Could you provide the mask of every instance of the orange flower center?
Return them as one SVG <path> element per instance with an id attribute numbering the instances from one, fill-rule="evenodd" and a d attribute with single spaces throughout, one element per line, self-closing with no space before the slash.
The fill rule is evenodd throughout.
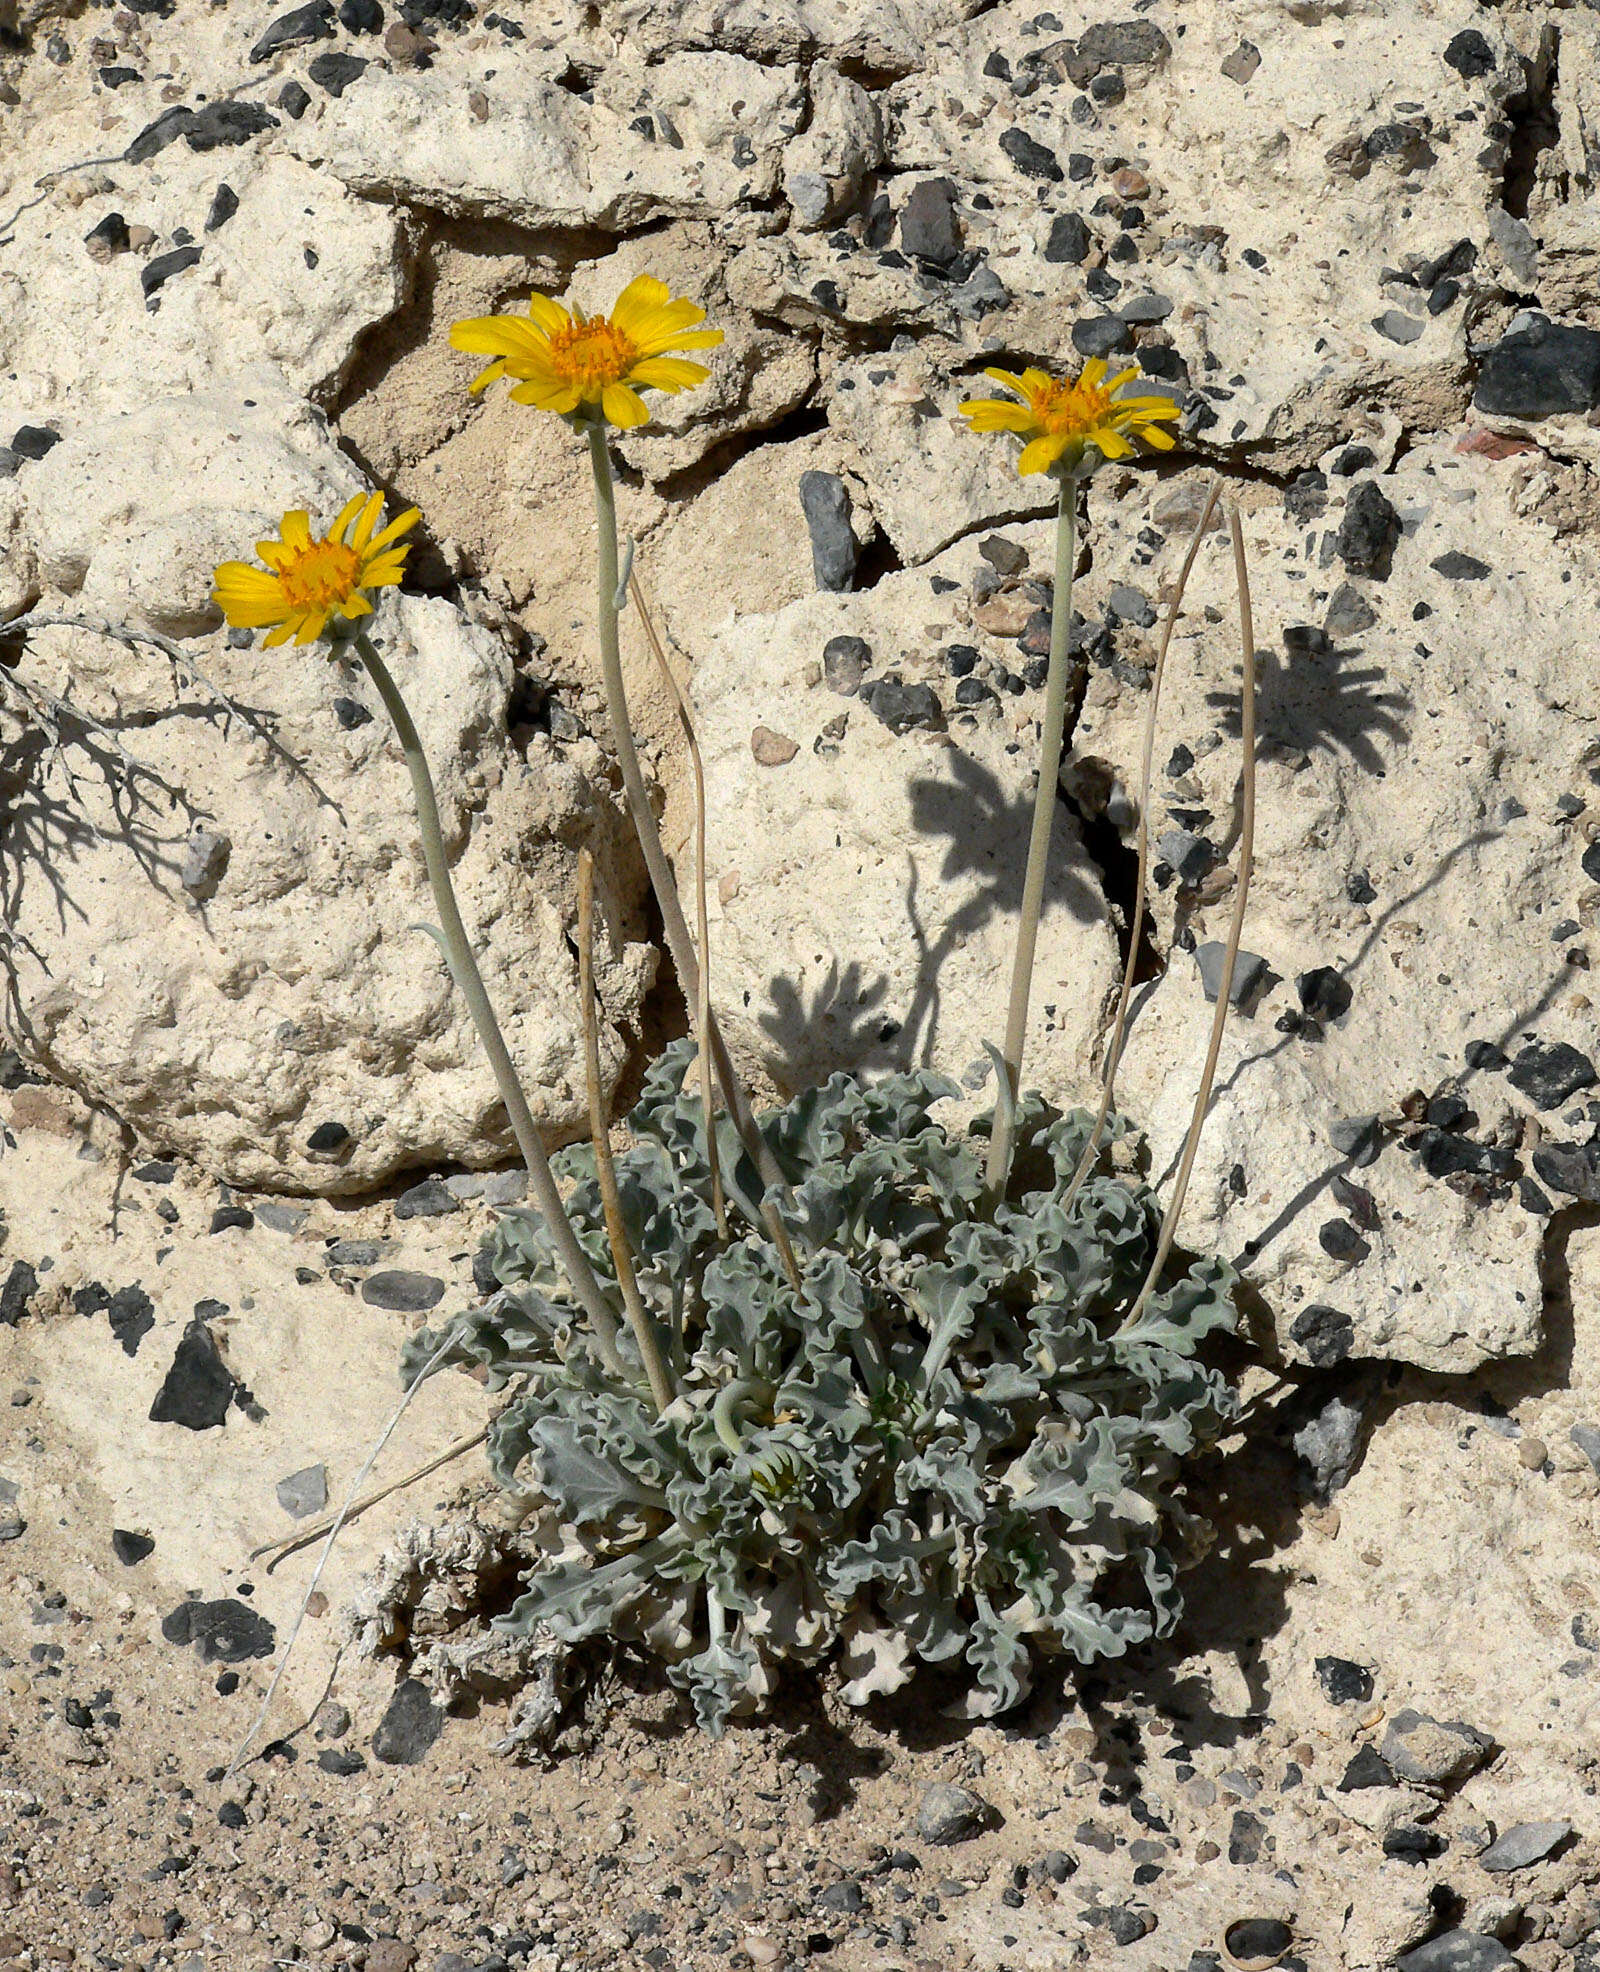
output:
<path id="1" fill-rule="evenodd" d="M 347 599 L 359 585 L 361 559 L 354 547 L 324 538 L 313 543 L 279 571 L 279 578 L 285 599 L 293 607 L 328 608 Z"/>
<path id="2" fill-rule="evenodd" d="M 551 335 L 549 345 L 552 364 L 562 382 L 586 397 L 596 394 L 606 386 L 624 380 L 639 356 L 634 344 L 603 315 L 576 321 Z"/>
<path id="3" fill-rule="evenodd" d="M 1075 381 L 1054 382 L 1035 399 L 1034 408 L 1041 431 L 1051 436 L 1084 436 L 1109 422 L 1113 406 L 1109 391 Z"/>

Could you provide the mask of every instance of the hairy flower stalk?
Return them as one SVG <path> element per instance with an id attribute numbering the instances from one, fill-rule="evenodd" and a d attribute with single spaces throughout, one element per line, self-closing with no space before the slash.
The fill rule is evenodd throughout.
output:
<path id="1" fill-rule="evenodd" d="M 528 315 L 478 318 L 454 324 L 450 339 L 456 348 L 494 358 L 469 387 L 476 393 L 503 376 L 515 379 L 512 400 L 557 413 L 586 437 L 590 449 L 598 524 L 598 612 L 603 685 L 625 793 L 662 917 L 665 939 L 695 1025 L 700 1026 L 699 965 L 669 861 L 662 846 L 633 737 L 621 662 L 617 612 L 624 598 L 619 563 L 614 490 L 607 427 L 634 428 L 649 420 L 642 390 L 676 393 L 696 386 L 710 374 L 704 365 L 666 352 L 713 347 L 724 339 L 721 330 L 701 328 L 705 311 L 685 299 L 672 299 L 664 283 L 642 274 L 628 284 L 608 315 L 584 316 L 537 292 L 529 298 Z M 713 1014 L 707 1014 L 697 1039 L 708 1049 L 733 1122 L 766 1190 L 763 1216 L 792 1284 L 798 1286 L 799 1270 L 776 1201 L 788 1195 L 788 1186 L 756 1124 Z"/>
<path id="2" fill-rule="evenodd" d="M 998 1092 L 986 1176 L 990 1195 L 1002 1196 L 1009 1172 L 1032 979 L 1057 797 L 1068 685 L 1078 487 L 1102 460 L 1133 455 L 1135 436 L 1166 450 L 1175 442 L 1159 421 L 1177 417 L 1177 406 L 1166 396 L 1117 396 L 1117 392 L 1140 373 L 1132 367 L 1107 380 L 1105 362 L 1094 358 L 1076 379 L 1056 379 L 1033 367 L 1019 374 L 992 367 L 984 373 L 1022 401 L 988 398 L 967 401 L 960 407 L 974 433 L 1012 433 L 1025 441 L 1018 462 L 1019 474 L 1050 473 L 1059 482 L 1051 636 L 1037 783 L 1011 981 L 1002 1067 L 1006 1085 Z"/>
<path id="3" fill-rule="evenodd" d="M 451 884 L 431 772 L 415 726 L 394 678 L 364 630 L 351 627 L 373 609 L 362 588 L 399 584 L 408 546 L 399 540 L 421 516 L 410 508 L 380 534 L 374 531 L 384 503 L 381 493 L 351 499 L 326 537 L 313 539 L 305 511 L 285 513 L 279 538 L 256 544 L 267 570 L 236 562 L 222 564 L 215 572 L 214 598 L 232 627 L 273 627 L 266 644 L 310 643 L 328 633 L 353 644 L 390 715 L 411 777 L 424 858 L 439 920 L 439 935 L 453 979 L 465 1000 L 493 1071 L 537 1201 L 576 1299 L 594 1325 L 597 1345 L 608 1366 L 623 1375 L 616 1318 L 566 1214 L 546 1153 L 476 962 Z"/>

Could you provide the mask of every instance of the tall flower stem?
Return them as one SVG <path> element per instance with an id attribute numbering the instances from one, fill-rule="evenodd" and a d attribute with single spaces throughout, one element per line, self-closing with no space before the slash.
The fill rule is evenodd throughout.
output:
<path id="1" fill-rule="evenodd" d="M 1070 636 L 1076 540 L 1077 477 L 1063 473 L 1059 486 L 1051 637 L 1035 800 L 1013 965 L 1003 1059 L 1007 1087 L 998 1092 L 986 1177 L 989 1193 L 1002 1196 L 1008 1180 L 1013 1149 L 1013 1115 L 1018 1096 L 1037 939 L 1056 806 L 1070 668 Z"/>
<path id="2" fill-rule="evenodd" d="M 700 969 L 670 864 L 662 845 L 634 741 L 621 661 L 618 621 L 619 560 L 614 487 L 605 425 L 598 419 L 585 420 L 592 465 L 597 516 L 598 610 L 602 675 L 610 723 L 627 799 L 653 889 L 660 907 L 667 946 L 688 1006 L 695 1011 L 700 1007 Z M 763 1216 L 791 1283 L 798 1286 L 799 1272 L 775 1199 L 787 1194 L 787 1184 L 758 1128 L 714 1016 L 708 1010 L 704 1030 L 696 1036 L 701 1048 L 709 1048 L 731 1117 L 766 1191 Z"/>
<path id="3" fill-rule="evenodd" d="M 575 1297 L 591 1321 L 600 1353 L 614 1374 L 627 1375 L 618 1347 L 618 1327 L 614 1313 L 569 1221 L 531 1112 L 478 967 L 457 904 L 446 859 L 433 780 L 416 728 L 394 679 L 367 635 L 358 631 L 353 643 L 391 717 L 411 777 L 425 862 L 450 971 L 470 1013 L 490 1064 L 528 1173 L 529 1183 Z"/>

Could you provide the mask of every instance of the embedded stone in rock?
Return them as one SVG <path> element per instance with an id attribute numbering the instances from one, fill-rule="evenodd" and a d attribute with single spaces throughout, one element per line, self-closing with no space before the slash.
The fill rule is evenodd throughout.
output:
<path id="1" fill-rule="evenodd" d="M 224 1424 L 238 1385 L 223 1361 L 206 1322 L 197 1317 L 190 1322 L 178 1344 L 174 1359 L 148 1414 L 151 1422 L 170 1422 L 198 1432 Z"/>
<path id="2" fill-rule="evenodd" d="M 1054 153 L 1018 127 L 1012 126 L 1001 133 L 999 141 L 1001 149 L 1016 168 L 1025 175 L 1051 182 L 1061 182 L 1063 174 Z"/>
<path id="3" fill-rule="evenodd" d="M 383 26 L 383 12 L 378 0 L 341 0 L 338 10 L 339 22 L 352 34 L 377 32 Z"/>
<path id="4" fill-rule="evenodd" d="M 1581 413 L 1600 405 L 1600 331 L 1535 316 L 1531 323 L 1513 330 L 1482 354 L 1473 405 L 1479 410 L 1494 415 L 1525 418 Z"/>
<path id="5" fill-rule="evenodd" d="M 279 94 L 277 102 L 291 118 L 298 121 L 312 102 L 310 95 L 296 79 L 290 77 Z"/>
<path id="6" fill-rule="evenodd" d="M 294 1518 L 302 1519 L 323 1511 L 328 1502 L 326 1465 L 319 1463 L 300 1469 L 276 1482 L 275 1492 L 279 1505 Z"/>
<path id="7" fill-rule="evenodd" d="M 1280 1920 L 1268 1918 L 1246 1918 L 1231 1924 L 1226 1931 L 1224 1941 L 1228 1951 L 1235 1960 L 1240 1962 L 1273 1961 L 1287 1951 L 1293 1940 L 1293 1933 L 1290 1927 Z"/>
<path id="8" fill-rule="evenodd" d="M 102 262 L 129 249 L 129 232 L 126 220 L 121 213 L 112 212 L 105 215 L 85 237 L 85 243 L 91 258 Z"/>
<path id="9" fill-rule="evenodd" d="M 330 0 L 308 0 L 308 3 L 280 16 L 270 23 L 251 50 L 251 63 L 261 63 L 280 50 L 331 36 L 334 30 L 334 11 Z"/>
<path id="10" fill-rule="evenodd" d="M 1531 1042 L 1520 1051 L 1508 1072 L 1507 1080 L 1541 1110 L 1555 1109 L 1580 1091 L 1592 1086 L 1600 1077 L 1590 1059 L 1568 1043 Z"/>
<path id="11" fill-rule="evenodd" d="M 431 1177 L 405 1190 L 393 1209 L 396 1219 L 422 1218 L 442 1216 L 459 1211 L 459 1203 L 451 1194 L 441 1178 Z"/>
<path id="12" fill-rule="evenodd" d="M 852 505 L 847 487 L 839 475 L 819 470 L 808 470 L 799 477 L 800 499 L 810 537 L 814 578 L 819 592 L 846 592 L 852 587 L 859 548 L 851 525 Z"/>
<path id="13" fill-rule="evenodd" d="M 1596 1473 L 1600 1475 L 1600 1429 L 1581 1422 L 1572 1426 L 1569 1432 L 1570 1440 L 1590 1462 Z"/>
<path id="14" fill-rule="evenodd" d="M 758 764 L 768 767 L 777 767 L 789 764 L 799 753 L 798 743 L 788 736 L 777 732 L 763 725 L 757 725 L 751 733 L 751 752 Z"/>
<path id="15" fill-rule="evenodd" d="M 1327 1500 L 1347 1482 L 1359 1459 L 1365 1415 L 1363 1406 L 1336 1395 L 1293 1436 L 1293 1447 L 1309 1469 L 1313 1492 L 1320 1500 Z"/>
<path id="16" fill-rule="evenodd" d="M 1600 1143 L 1591 1142 L 1583 1145 L 1543 1144 L 1532 1153 L 1535 1174 L 1553 1189 L 1583 1202 L 1600 1203 Z"/>
<path id="17" fill-rule="evenodd" d="M 1375 331 L 1397 345 L 1408 345 L 1420 339 L 1425 326 L 1423 321 L 1398 309 L 1390 309 L 1373 319 L 1371 324 Z"/>
<path id="18" fill-rule="evenodd" d="M 313 1153 L 325 1154 L 338 1151 L 350 1142 L 350 1132 L 342 1122 L 330 1119 L 318 1124 L 306 1137 L 306 1149 Z"/>
<path id="19" fill-rule="evenodd" d="M 0 1326 L 15 1326 L 27 1311 L 38 1286 L 37 1270 L 25 1261 L 17 1260 L 12 1265 L 0 1290 Z"/>
<path id="20" fill-rule="evenodd" d="M 1261 989 L 1270 971 L 1269 963 L 1265 958 L 1241 948 L 1236 954 L 1233 977 L 1229 998 L 1232 1006 L 1247 1008 Z M 1226 948 L 1224 941 L 1208 940 L 1197 945 L 1193 953 L 1206 1001 L 1215 1004 L 1221 991 Z"/>
<path id="21" fill-rule="evenodd" d="M 1375 482 L 1368 479 L 1352 489 L 1336 539 L 1336 550 L 1347 568 L 1385 581 L 1390 573 L 1394 547 L 1402 532 L 1400 515 Z"/>
<path id="22" fill-rule="evenodd" d="M 1360 1747 L 1347 1764 L 1344 1774 L 1337 1784 L 1337 1792 L 1348 1793 L 1378 1788 L 1391 1788 L 1394 1784 L 1394 1776 L 1376 1748 L 1368 1744 Z"/>
<path id="23" fill-rule="evenodd" d="M 1249 40 L 1241 40 L 1236 49 L 1224 59 L 1220 66 L 1221 73 L 1229 79 L 1242 86 L 1250 81 L 1260 66 L 1261 56 L 1259 48 Z"/>
<path id="24" fill-rule="evenodd" d="M 1074 324 L 1071 334 L 1073 346 L 1082 356 L 1106 358 L 1116 352 L 1131 349 L 1133 340 L 1131 326 L 1119 316 L 1109 315 L 1082 318 Z"/>
<path id="25" fill-rule="evenodd" d="M 1329 967 L 1317 967 L 1297 977 L 1296 985 L 1303 1011 L 1308 1015 L 1321 1021 L 1337 1020 L 1349 1011 L 1353 996 L 1351 987 L 1341 974 Z"/>
<path id="26" fill-rule="evenodd" d="M 351 1777 L 367 1771 L 367 1764 L 363 1756 L 352 1749 L 326 1748 L 317 1753 L 317 1764 L 320 1770 L 336 1777 Z"/>
<path id="27" fill-rule="evenodd" d="M 901 246 L 907 254 L 938 267 L 948 266 L 961 252 L 961 231 L 956 215 L 957 188 L 950 178 L 939 177 L 923 181 L 914 188 L 900 214 L 899 231 Z"/>
<path id="28" fill-rule="evenodd" d="M 254 1214 L 247 1208 L 234 1205 L 223 1205 L 213 1212 L 208 1231 L 215 1234 L 232 1229 L 249 1230 L 254 1224 Z"/>
<path id="29" fill-rule="evenodd" d="M 1493 1741 L 1460 1721 L 1440 1722 L 1407 1707 L 1395 1715 L 1384 1736 L 1381 1749 L 1383 1759 L 1395 1775 L 1402 1780 L 1437 1786 L 1459 1783 L 1484 1764 L 1493 1751 Z"/>
<path id="30" fill-rule="evenodd" d="M 236 1663 L 272 1656 L 277 1635 L 271 1622 L 236 1599 L 225 1598 L 211 1601 L 185 1600 L 161 1622 L 161 1633 L 166 1640 L 177 1645 L 196 1645 L 202 1662 Z"/>
<path id="31" fill-rule="evenodd" d="M 330 1266 L 365 1268 L 376 1266 L 390 1248 L 392 1241 L 382 1240 L 339 1239 L 326 1249 L 325 1258 Z"/>
<path id="32" fill-rule="evenodd" d="M 916 1828 L 922 1839 L 936 1846 L 949 1846 L 973 1839 L 988 1828 L 998 1825 L 999 1817 L 992 1805 L 972 1791 L 954 1784 L 940 1783 L 926 1789 L 917 1811 Z"/>
<path id="33" fill-rule="evenodd" d="M 1162 833 L 1157 840 L 1157 852 L 1160 860 L 1174 871 L 1182 883 L 1192 886 L 1199 883 L 1215 865 L 1217 858 L 1215 847 L 1209 840 L 1186 829 L 1172 829 Z M 1217 976 L 1220 983 L 1220 965 Z"/>
<path id="34" fill-rule="evenodd" d="M 406 1313 L 424 1312 L 436 1306 L 447 1290 L 444 1280 L 418 1272 L 405 1270 L 388 1270 L 371 1275 L 362 1285 L 361 1297 L 364 1302 L 387 1311 Z"/>
<path id="35" fill-rule="evenodd" d="M 202 828 L 194 828 L 187 841 L 184 858 L 179 874 L 180 884 L 199 900 L 204 901 L 213 895 L 228 865 L 232 850 L 232 843 L 226 835 Z"/>
<path id="36" fill-rule="evenodd" d="M 1572 1823 L 1564 1819 L 1518 1824 L 1506 1830 L 1478 1858 L 1481 1867 L 1491 1873 L 1506 1873 L 1528 1867 L 1550 1855 L 1572 1835 Z"/>
<path id="37" fill-rule="evenodd" d="M 111 1535 L 113 1550 L 117 1559 L 124 1566 L 136 1566 L 154 1551 L 156 1543 L 152 1537 L 130 1530 L 114 1528 Z"/>
<path id="38" fill-rule="evenodd" d="M 1455 581 L 1481 581 L 1491 574 L 1490 566 L 1473 556 L 1457 551 L 1451 551 L 1431 561 L 1430 566 L 1445 579 Z"/>
<path id="39" fill-rule="evenodd" d="M 937 695 L 929 686 L 922 684 L 904 685 L 893 679 L 882 679 L 864 688 L 860 695 L 880 721 L 898 736 L 916 729 L 942 730 L 943 718 Z"/>
<path id="40" fill-rule="evenodd" d="M 308 66 L 309 77 L 335 99 L 340 97 L 346 88 L 364 73 L 368 65 L 366 59 L 337 51 L 330 51 L 313 59 Z"/>
<path id="41" fill-rule="evenodd" d="M 1341 1705 L 1354 1702 L 1363 1702 L 1371 1698 L 1374 1688 L 1373 1674 L 1369 1669 L 1353 1661 L 1334 1656 L 1320 1656 L 1315 1659 L 1315 1671 L 1323 1692 L 1330 1703 Z"/>
<path id="42" fill-rule="evenodd" d="M 1465 79 L 1472 79 L 1492 71 L 1496 65 L 1493 49 L 1484 35 L 1476 29 L 1462 29 L 1448 42 L 1443 52 L 1443 58 L 1447 64 Z"/>
<path id="43" fill-rule="evenodd" d="M 1349 1315 L 1326 1304 L 1313 1302 L 1301 1310 L 1290 1325 L 1290 1338 L 1305 1354 L 1308 1360 L 1317 1367 L 1329 1367 L 1348 1358 L 1354 1339 L 1354 1323 Z"/>
<path id="44" fill-rule="evenodd" d="M 140 271 L 141 290 L 147 299 L 156 294 L 171 278 L 197 264 L 201 258 L 201 250 L 193 245 L 175 249 L 151 260 Z"/>
<path id="45" fill-rule="evenodd" d="M 1085 221 L 1077 212 L 1060 214 L 1053 220 L 1043 251 L 1043 259 L 1054 264 L 1081 265 L 1090 251 L 1091 238 Z"/>
<path id="46" fill-rule="evenodd" d="M 375 1757 L 385 1764 L 418 1764 L 425 1756 L 443 1730 L 444 1714 L 432 1701 L 426 1686 L 417 1680 L 408 1678 L 399 1683 L 370 1744 Z"/>
<path id="47" fill-rule="evenodd" d="M 1334 592 L 1324 617 L 1324 631 L 1331 639 L 1357 634 L 1373 626 L 1377 621 L 1377 614 L 1358 590 L 1348 583 L 1343 583 Z"/>
<path id="48" fill-rule="evenodd" d="M 1259 1861 L 1266 1832 L 1264 1824 L 1258 1816 L 1246 1810 L 1235 1810 L 1231 1820 L 1227 1853 L 1229 1862 L 1238 1865 L 1249 1865 Z"/>
<path id="49" fill-rule="evenodd" d="M 207 234 L 217 232 L 237 211 L 239 202 L 236 194 L 226 182 L 218 184 L 202 228 Z"/>
<path id="50" fill-rule="evenodd" d="M 1329 1142 L 1357 1168 L 1366 1168 L 1375 1163 L 1382 1149 L 1382 1135 L 1380 1121 L 1376 1114 L 1339 1119 L 1329 1127 Z"/>
<path id="51" fill-rule="evenodd" d="M 1488 1935 L 1452 1929 L 1400 1955 L 1394 1962 L 1397 1972 L 1515 1972 L 1520 1962 L 1498 1939 Z"/>
<path id="52" fill-rule="evenodd" d="M 1171 43 L 1161 29 L 1149 21 L 1098 22 L 1090 26 L 1076 43 L 1076 61 L 1096 66 L 1104 64 L 1156 65 L 1168 59 L 1172 53 Z"/>

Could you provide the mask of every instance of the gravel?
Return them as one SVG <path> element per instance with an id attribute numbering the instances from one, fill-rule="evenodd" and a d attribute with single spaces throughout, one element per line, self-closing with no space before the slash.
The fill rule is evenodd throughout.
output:
<path id="1" fill-rule="evenodd" d="M 995 1824 L 998 1818 L 992 1804 L 966 1788 L 951 1783 L 938 1783 L 926 1789 L 917 1811 L 916 1831 L 923 1840 L 935 1846 L 950 1846 L 973 1839 Z"/>

